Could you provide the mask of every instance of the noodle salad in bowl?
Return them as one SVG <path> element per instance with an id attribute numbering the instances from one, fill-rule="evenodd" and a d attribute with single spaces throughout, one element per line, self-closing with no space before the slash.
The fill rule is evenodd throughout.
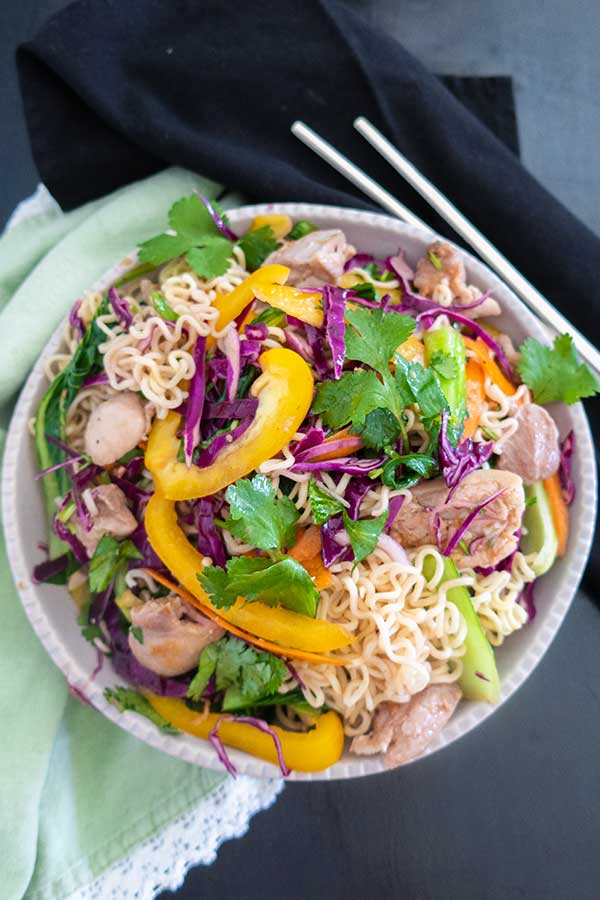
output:
<path id="1" fill-rule="evenodd" d="M 529 336 L 519 346 L 494 323 L 504 310 L 494 291 L 483 291 L 468 280 L 461 251 L 438 238 L 410 261 L 401 248 L 374 256 L 350 244 L 341 226 L 324 227 L 280 212 L 256 216 L 244 234 L 237 234 L 217 205 L 195 194 L 178 201 L 169 211 L 169 230 L 141 244 L 136 265 L 102 291 L 86 293 L 72 308 L 63 345 L 45 364 L 49 384 L 31 423 L 49 523 L 48 558 L 35 567 L 34 581 L 68 585 L 84 639 L 93 645 L 111 678 L 103 697 L 117 709 L 147 717 L 160 732 L 209 740 L 220 763 L 234 774 L 233 747 L 279 766 L 282 774 L 323 772 L 346 756 L 382 758 L 387 768 L 406 764 L 427 752 L 461 704 L 498 702 L 501 688 L 494 650 L 535 618 L 535 583 L 568 551 L 570 506 L 576 494 L 571 469 L 579 451 L 572 431 L 561 432 L 546 404 L 573 403 L 599 389 L 594 377 L 577 358 L 568 334 L 548 346 Z"/>

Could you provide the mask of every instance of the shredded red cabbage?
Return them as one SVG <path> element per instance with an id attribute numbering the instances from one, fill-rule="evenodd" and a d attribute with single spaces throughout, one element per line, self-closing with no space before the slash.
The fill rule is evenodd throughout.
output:
<path id="1" fill-rule="evenodd" d="M 284 331 L 288 346 L 295 352 L 299 354 L 303 359 L 311 364 L 314 363 L 313 355 L 309 345 L 302 337 L 293 333 L 289 328 Z"/>
<path id="2" fill-rule="evenodd" d="M 213 564 L 224 568 L 227 561 L 221 532 L 214 523 L 214 513 L 212 500 L 207 498 L 199 498 L 194 507 L 194 515 L 198 531 L 198 549 L 205 556 L 209 557 L 213 560 Z"/>
<path id="3" fill-rule="evenodd" d="M 505 492 L 505 488 L 496 492 L 481 503 L 470 513 L 456 530 L 454 534 L 443 551 L 444 556 L 450 556 L 453 551 L 468 529 L 470 525 L 479 513 L 490 504 Z"/>
<path id="4" fill-rule="evenodd" d="M 368 477 L 356 477 L 351 479 L 345 492 L 344 499 L 349 503 L 348 510 L 349 517 L 353 520 L 357 520 L 359 517 L 360 506 L 369 491 L 373 487 L 373 483 Z"/>
<path id="5" fill-rule="evenodd" d="M 78 457 L 81 455 L 75 451 L 65 443 L 59 439 L 52 435 L 46 434 L 45 436 L 48 441 L 53 444 L 59 447 L 64 453 L 73 458 Z"/>
<path id="6" fill-rule="evenodd" d="M 79 310 L 82 304 L 82 300 L 78 299 L 74 304 L 70 311 L 68 320 L 71 327 L 78 332 L 79 337 L 82 338 L 85 331 L 85 327 L 83 321 L 79 315 Z"/>
<path id="7" fill-rule="evenodd" d="M 79 540 L 65 525 L 56 515 L 53 521 L 53 530 L 59 538 L 68 544 L 76 560 L 81 563 L 87 562 L 88 558 L 85 549 Z"/>
<path id="8" fill-rule="evenodd" d="M 269 332 L 267 324 L 258 322 L 260 323 L 251 323 L 245 326 L 245 335 L 250 340 L 264 341 L 268 338 Z"/>
<path id="9" fill-rule="evenodd" d="M 237 774 L 237 770 L 231 761 L 218 734 L 220 726 L 223 721 L 233 721 L 242 724 L 246 724 L 255 727 L 260 731 L 269 735 L 273 740 L 276 749 L 280 771 L 284 777 L 290 774 L 290 769 L 286 766 L 280 740 L 276 731 L 265 721 L 251 716 L 243 716 L 221 715 L 214 727 L 209 734 L 209 739 L 215 748 L 219 759 L 221 761 L 228 773 L 235 777 Z"/>
<path id="10" fill-rule="evenodd" d="M 441 308 L 439 304 L 429 298 L 413 293 L 408 282 L 413 279 L 414 273 L 400 251 L 396 256 L 386 258 L 386 267 L 397 276 L 402 286 L 402 304 L 403 310 L 410 311 L 416 310 L 422 313 Z M 473 302 L 458 306 L 452 305 L 442 308 L 448 311 L 458 313 L 478 307 L 491 295 L 492 290 L 488 290 Z"/>
<path id="11" fill-rule="evenodd" d="M 378 539 L 378 546 L 386 552 L 392 561 L 400 563 L 407 566 L 411 565 L 408 555 L 402 545 L 396 540 L 389 535 L 382 532 Z"/>
<path id="12" fill-rule="evenodd" d="M 241 363 L 242 365 L 255 364 L 257 361 L 262 349 L 260 341 L 254 340 L 246 339 L 240 342 L 240 349 Z"/>
<path id="13" fill-rule="evenodd" d="M 361 448 L 363 445 L 360 435 L 349 435 L 334 441 L 330 440 L 295 453 L 296 463 L 311 462 L 318 456 L 330 452 L 344 451 L 351 452 Z"/>
<path id="14" fill-rule="evenodd" d="M 155 552 L 148 538 L 143 518 L 142 518 L 134 532 L 129 535 L 129 538 L 142 556 L 142 560 L 131 560 L 132 567 L 144 566 L 160 572 L 165 572 L 165 565 Z"/>
<path id="15" fill-rule="evenodd" d="M 567 506 L 571 505 L 575 497 L 575 485 L 571 475 L 572 456 L 575 450 L 575 435 L 571 429 L 560 446 L 559 480 L 564 501 Z"/>
<path id="16" fill-rule="evenodd" d="M 231 401 L 224 401 L 206 404 L 203 418 L 220 420 L 239 419 L 255 414 L 258 404 L 258 398 L 248 398 L 244 399 L 238 399 Z"/>
<path id="17" fill-rule="evenodd" d="M 384 527 L 385 532 L 389 529 L 393 523 L 405 499 L 404 495 L 399 495 L 392 498 L 389 502 L 389 511 L 388 518 Z"/>
<path id="18" fill-rule="evenodd" d="M 284 663 L 289 672 L 292 676 L 297 682 L 301 689 L 306 689 L 306 686 L 296 669 L 294 665 L 288 660 L 284 659 Z"/>
<path id="19" fill-rule="evenodd" d="M 93 524 L 92 517 L 87 507 L 83 501 L 80 491 L 80 485 L 76 480 L 72 479 L 72 494 L 76 508 L 76 514 L 79 521 L 84 530 L 87 532 L 91 531 Z"/>
<path id="20" fill-rule="evenodd" d="M 252 299 L 246 306 L 242 311 L 234 320 L 235 326 L 239 331 L 241 327 L 252 307 L 254 303 L 255 299 L 254 296 Z"/>
<path id="21" fill-rule="evenodd" d="M 130 326 L 132 324 L 133 318 L 129 305 L 126 300 L 122 299 L 114 286 L 111 286 L 108 291 L 108 299 L 113 311 L 122 327 L 127 330 Z"/>
<path id="22" fill-rule="evenodd" d="M 229 328 L 226 332 L 221 341 L 223 351 L 227 360 L 226 379 L 226 385 L 227 399 L 231 401 L 235 398 L 237 391 L 241 370 L 240 338 L 236 328 Z"/>
<path id="23" fill-rule="evenodd" d="M 137 502 L 148 500 L 152 495 L 152 491 L 146 491 L 136 485 L 128 480 L 111 473 L 110 477 L 112 482 L 118 486 L 125 495 L 127 497 L 131 500 Z"/>
<path id="24" fill-rule="evenodd" d="M 235 243 L 238 239 L 237 235 L 229 228 L 209 200 L 203 194 L 198 194 L 199 198 L 206 207 L 212 219 L 220 233 L 229 240 Z"/>
<path id="25" fill-rule="evenodd" d="M 325 437 L 325 432 L 319 428 L 311 427 L 299 441 L 290 443 L 290 452 L 295 456 L 301 454 L 302 452 L 322 443 Z"/>
<path id="26" fill-rule="evenodd" d="M 361 268 L 369 264 L 373 263 L 384 272 L 387 267 L 385 261 L 377 259 L 371 254 L 363 253 L 357 253 L 346 262 L 344 266 L 344 272 L 357 267 Z"/>
<path id="27" fill-rule="evenodd" d="M 403 249 L 399 249 L 396 255 L 386 257 L 385 266 L 388 270 L 393 272 L 401 281 L 407 283 L 414 279 L 415 272 L 406 260 Z"/>
<path id="28" fill-rule="evenodd" d="M 323 288 L 322 295 L 325 335 L 331 351 L 332 359 L 334 380 L 338 380 L 342 373 L 345 355 L 345 329 L 344 316 L 347 291 L 326 284 Z"/>
<path id="29" fill-rule="evenodd" d="M 494 566 L 479 567 L 475 567 L 475 571 L 485 577 L 486 577 L 497 571 L 511 571 L 515 556 L 518 549 L 521 536 L 521 530 L 520 528 L 514 533 L 517 540 L 515 547 L 511 554 L 510 554 Z"/>
<path id="30" fill-rule="evenodd" d="M 446 315 L 450 318 L 464 325 L 474 332 L 488 347 L 494 351 L 500 365 L 511 382 L 514 384 L 515 378 L 512 368 L 504 352 L 500 346 L 488 333 L 485 329 L 473 320 L 457 312 L 450 308 L 438 307 L 435 309 L 431 309 L 418 315 L 417 319 L 422 325 L 426 329 L 430 328 L 434 317 L 441 315 Z"/>
<path id="31" fill-rule="evenodd" d="M 206 348 L 206 337 L 198 335 L 193 354 L 195 366 L 195 373 L 190 384 L 184 430 L 184 454 L 187 467 L 191 466 L 193 453 L 199 441 L 200 428 L 205 396 L 206 372 L 205 360 Z"/>
<path id="32" fill-rule="evenodd" d="M 32 582 L 35 584 L 43 583 L 66 571 L 69 561 L 69 555 L 66 553 L 56 558 L 46 560 L 38 564 L 33 568 L 32 577 Z"/>
<path id="33" fill-rule="evenodd" d="M 353 552 L 350 546 L 341 544 L 336 540 L 337 535 L 344 530 L 342 514 L 331 517 L 321 528 L 322 556 L 325 567 L 329 568 L 335 563 L 340 562 L 351 561 L 354 557 Z"/>
<path id="34" fill-rule="evenodd" d="M 535 580 L 527 584 L 521 593 L 518 602 L 526 611 L 528 615 L 528 622 L 530 622 L 536 617 L 536 610 L 534 594 L 534 587 L 537 581 Z"/>
<path id="35" fill-rule="evenodd" d="M 381 467 L 385 461 L 384 458 L 368 459 L 361 459 L 354 457 L 346 457 L 332 460 L 309 462 L 295 462 L 289 471 L 300 472 L 298 473 L 306 472 L 326 470 L 330 472 L 335 471 L 345 473 L 352 475 L 363 475 Z"/>
<path id="36" fill-rule="evenodd" d="M 244 433 L 251 424 L 253 420 L 252 418 L 247 418 L 234 428 L 224 434 L 218 434 L 214 439 L 199 455 L 195 463 L 198 467 L 203 468 L 209 466 L 216 458 L 219 452 L 226 446 L 234 441 Z"/>
<path id="37" fill-rule="evenodd" d="M 476 443 L 470 438 L 465 439 L 461 444 L 453 447 L 448 437 L 448 427 L 449 415 L 447 411 L 441 411 L 441 425 L 438 443 L 438 452 L 439 460 L 445 482 L 450 489 L 446 502 L 450 499 L 457 487 L 469 473 L 481 467 L 483 463 L 487 462 L 493 453 L 493 443 Z"/>
<path id="38" fill-rule="evenodd" d="M 77 463 L 82 461 L 85 458 L 82 456 L 78 456 L 74 457 L 71 457 L 45 469 L 41 470 L 36 473 L 35 478 L 37 480 L 46 475 L 67 466 L 73 466 Z"/>
<path id="39" fill-rule="evenodd" d="M 319 329 L 306 323 L 305 328 L 306 335 L 313 359 L 313 364 L 318 376 L 322 379 L 326 379 L 330 378 L 330 368 L 324 350 L 324 341 L 325 335 L 323 329 Z"/>
<path id="40" fill-rule="evenodd" d="M 109 383 L 109 379 L 106 371 L 98 374 L 87 377 L 82 384 L 82 388 Z"/>

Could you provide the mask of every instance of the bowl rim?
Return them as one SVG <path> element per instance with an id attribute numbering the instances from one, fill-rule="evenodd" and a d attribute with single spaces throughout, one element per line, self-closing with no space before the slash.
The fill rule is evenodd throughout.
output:
<path id="1" fill-rule="evenodd" d="M 2 476 L 2 506 L 8 558 L 19 597 L 33 628 L 51 658 L 64 674 L 70 687 L 85 694 L 91 705 L 124 730 L 157 749 L 190 763 L 221 770 L 209 742 L 185 735 L 175 737 L 161 733 L 148 721 L 132 712 L 120 713 L 105 700 L 102 687 L 90 679 L 90 670 L 68 650 L 60 634 L 52 626 L 30 575 L 16 524 L 18 511 L 18 461 L 25 443 L 30 440 L 28 421 L 31 403 L 43 380 L 45 360 L 61 346 L 67 313 L 46 344 L 20 392 L 7 433 Z M 582 496 L 584 509 L 589 515 L 580 517 L 578 532 L 563 562 L 568 566 L 562 576 L 568 587 L 555 599 L 551 617 L 525 652 L 496 706 L 471 701 L 469 715 L 463 716 L 459 727 L 450 722 L 417 762 L 463 736 L 480 724 L 514 694 L 539 663 L 555 636 L 574 597 L 585 568 L 594 533 L 597 494 L 595 452 L 590 429 L 582 404 L 578 403 L 568 408 L 578 442 L 578 455 L 593 474 L 578 490 Z M 430 241 L 440 237 L 432 230 L 407 224 L 386 214 L 348 208 L 305 203 L 268 203 L 242 206 L 228 211 L 232 223 L 259 215 L 283 213 L 298 218 L 335 220 L 341 226 L 353 224 L 394 234 Z M 459 246 L 469 273 L 492 285 L 529 334 L 545 336 L 538 320 L 486 265 Z M 357 777 L 386 771 L 382 756 L 346 758 L 347 751 L 340 761 L 325 771 L 312 773 L 292 772 L 287 780 L 315 781 Z M 229 753 L 240 774 L 272 778 L 281 777 L 276 766 L 232 748 Z M 137 263 L 137 253 L 133 252 L 105 272 L 89 289 L 102 290 Z"/>

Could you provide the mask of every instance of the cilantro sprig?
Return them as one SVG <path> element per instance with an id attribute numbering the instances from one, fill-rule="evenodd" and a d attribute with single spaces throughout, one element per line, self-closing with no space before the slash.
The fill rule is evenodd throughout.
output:
<path id="1" fill-rule="evenodd" d="M 553 347 L 546 346 L 532 338 L 527 338 L 519 349 L 520 355 L 517 367 L 522 380 L 533 391 L 535 402 L 542 404 L 556 402 L 572 404 L 584 398 L 590 397 L 600 392 L 600 384 L 587 365 L 581 363 L 574 346 L 572 337 L 568 334 L 563 334 L 554 338 Z"/>
<path id="2" fill-rule="evenodd" d="M 230 507 L 230 517 L 224 525 L 235 537 L 262 550 L 282 549 L 294 545 L 296 537 L 296 523 L 300 514 L 293 502 L 287 497 L 276 499 L 275 487 L 265 475 L 257 475 L 251 480 L 242 478 L 228 487 L 225 495 Z"/>
<path id="3" fill-rule="evenodd" d="M 92 592 L 97 593 L 105 590 L 113 579 L 115 579 L 115 590 L 117 595 L 125 589 L 124 577 L 127 567 L 127 561 L 135 559 L 141 559 L 142 555 L 130 540 L 118 541 L 107 533 L 99 541 L 89 565 L 89 587 Z"/>
<path id="4" fill-rule="evenodd" d="M 114 706 L 121 712 L 128 711 L 133 711 L 145 717 L 155 724 L 163 733 L 172 734 L 178 734 L 178 731 L 154 709 L 146 698 L 135 690 L 122 687 L 117 687 L 113 688 L 106 688 L 104 692 L 105 699 Z"/>
<path id="5" fill-rule="evenodd" d="M 353 552 L 355 564 L 361 561 L 375 549 L 381 533 L 386 524 L 389 513 L 388 509 L 378 517 L 358 520 L 351 519 L 344 505 L 337 499 L 322 489 L 311 475 L 308 493 L 313 519 L 316 524 L 322 525 L 331 518 L 341 513 L 344 527 L 348 535 Z"/>

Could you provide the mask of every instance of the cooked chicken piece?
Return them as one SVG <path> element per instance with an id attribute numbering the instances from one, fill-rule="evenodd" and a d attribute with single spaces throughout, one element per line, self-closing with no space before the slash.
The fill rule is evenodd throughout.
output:
<path id="1" fill-rule="evenodd" d="M 466 276 L 463 262 L 458 250 L 445 242 L 437 241 L 429 246 L 427 255 L 418 261 L 414 282 L 415 288 L 423 295 L 431 298 L 442 306 L 456 305 L 467 306 L 477 300 L 481 294 L 478 288 L 466 285 Z M 465 311 L 470 318 L 474 318 L 500 315 L 501 309 L 497 301 L 490 297 L 477 306 Z M 439 264 L 439 268 L 432 260 L 433 256 Z"/>
<path id="2" fill-rule="evenodd" d="M 185 673 L 197 666 L 200 653 L 207 645 L 220 639 L 224 633 L 224 629 L 207 619 L 188 602 L 172 593 L 163 598 L 148 601 L 131 609 L 131 618 L 132 626 L 141 630 L 142 642 L 138 641 L 132 632 L 129 633 L 129 646 L 136 659 L 144 666 L 159 675 L 165 677 L 172 677 Z"/>
<path id="3" fill-rule="evenodd" d="M 384 752 L 386 768 L 394 768 L 412 761 L 422 755 L 425 750 L 451 717 L 461 697 L 460 687 L 453 683 L 432 684 L 403 704 L 386 702 L 378 706 L 373 719 L 371 730 L 368 734 L 353 738 L 350 751 L 363 756 Z"/>
<path id="4" fill-rule="evenodd" d="M 481 510 L 471 523 L 460 542 L 452 553 L 452 557 L 460 568 L 475 566 L 492 566 L 512 553 L 518 542 L 515 532 L 519 529 L 524 509 L 524 492 L 521 478 L 512 472 L 489 469 L 481 469 L 472 472 L 464 478 L 447 502 L 449 491 L 442 477 L 422 482 L 411 489 L 411 499 L 403 503 L 390 529 L 390 534 L 405 548 L 417 547 L 426 544 L 437 544 L 436 524 L 439 516 L 439 531 L 441 546 L 445 547 L 457 529 L 477 506 L 500 490 L 504 493 Z"/>
<path id="5" fill-rule="evenodd" d="M 291 268 L 287 284 L 297 286 L 316 288 L 321 287 L 325 284 L 336 284 L 343 272 L 344 264 L 355 254 L 355 248 L 347 243 L 344 233 L 338 229 L 317 230 L 297 240 L 287 241 L 266 259 L 264 265 L 279 264 Z"/>
<path id="6" fill-rule="evenodd" d="M 112 484 L 106 484 L 90 489 L 90 505 L 94 508 L 91 512 L 92 528 L 88 531 L 79 520 L 75 518 L 76 535 L 85 548 L 89 559 L 93 556 L 96 547 L 103 535 L 108 534 L 116 538 L 126 537 L 136 529 L 138 524 L 135 518 L 127 506 L 125 493 L 116 485 Z"/>
<path id="7" fill-rule="evenodd" d="M 543 407 L 533 403 L 520 406 L 514 417 L 518 424 L 517 430 L 503 443 L 498 465 L 500 469 L 515 473 L 521 477 L 527 485 L 548 478 L 556 472 L 560 462 L 559 433 L 555 422 Z"/>
<path id="8" fill-rule="evenodd" d="M 122 392 L 101 403 L 91 414 L 85 430 L 85 450 L 95 464 L 103 466 L 110 465 L 126 453 L 135 448 L 142 439 L 147 429 L 147 424 L 144 406 L 138 395 L 132 392 Z"/>

